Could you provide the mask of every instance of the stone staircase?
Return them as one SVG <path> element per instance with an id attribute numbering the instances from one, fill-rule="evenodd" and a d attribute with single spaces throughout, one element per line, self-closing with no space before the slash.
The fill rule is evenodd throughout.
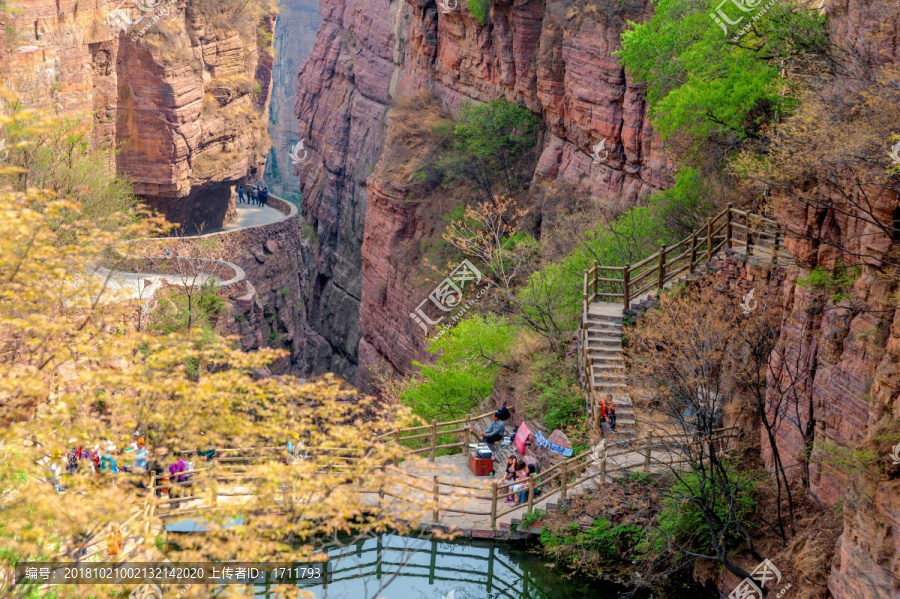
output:
<path id="1" fill-rule="evenodd" d="M 607 395 L 612 395 L 616 410 L 617 421 L 615 430 L 611 436 L 614 440 L 637 436 L 636 421 L 632 398 L 627 392 L 626 375 L 622 344 L 623 310 L 621 304 L 605 303 L 594 303 L 588 308 L 585 331 L 585 339 L 587 355 L 590 360 L 590 366 L 584 376 L 590 378 L 593 391 L 591 399 L 594 403 Z"/>

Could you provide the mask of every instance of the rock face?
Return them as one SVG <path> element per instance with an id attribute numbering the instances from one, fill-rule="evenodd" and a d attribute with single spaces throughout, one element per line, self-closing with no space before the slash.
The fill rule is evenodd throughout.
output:
<path id="1" fill-rule="evenodd" d="M 302 307 L 307 290 L 301 288 L 300 261 L 304 251 L 296 212 L 289 203 L 271 195 L 269 204 L 288 216 L 283 220 L 250 228 L 237 229 L 199 237 L 186 237 L 158 242 L 145 248 L 147 254 L 162 256 L 168 255 L 198 257 L 232 262 L 244 271 L 247 279 L 225 289 L 219 294 L 228 302 L 217 323 L 217 327 L 222 333 L 239 337 L 243 350 L 250 351 L 265 347 L 285 350 L 288 354 L 267 367 L 271 373 L 305 375 L 305 340 L 308 335 Z"/>
<path id="2" fill-rule="evenodd" d="M 300 182 L 293 168 L 290 153 L 293 147 L 301 141 L 294 109 L 297 92 L 297 75 L 301 65 L 311 53 L 321 21 L 316 0 L 283 0 L 279 5 L 279 12 L 275 28 L 274 50 L 277 59 L 273 69 L 272 99 L 269 109 L 269 134 L 272 146 L 267 157 L 265 180 L 270 189 L 281 197 L 288 197 L 299 192 Z M 302 149 L 297 155 L 303 157 Z"/>
<path id="3" fill-rule="evenodd" d="M 787 246 L 797 261 L 782 287 L 786 311 L 778 347 L 788 358 L 771 362 L 770 391 L 778 383 L 789 384 L 792 372 L 807 370 L 812 374 L 796 381 L 802 407 L 800 423 L 811 432 L 813 457 L 810 470 L 811 490 L 826 507 L 843 503 L 844 526 L 827 586 L 835 599 L 872 599 L 900 596 L 900 486 L 897 467 L 891 465 L 891 446 L 879 436 L 896 434 L 897 411 L 900 406 L 900 313 L 896 308 L 891 279 L 874 267 L 880 259 L 896 261 L 889 253 L 896 244 L 873 222 L 894 223 L 900 202 L 895 191 L 873 192 L 870 215 L 853 206 L 826 181 L 819 181 L 809 192 L 839 209 L 825 210 L 786 199 L 778 203 L 778 220 L 787 230 Z M 900 62 L 897 33 L 900 29 L 900 8 L 895 2 L 834 0 L 825 3 L 835 36 L 854 47 L 871 52 L 882 65 Z M 797 282 L 817 266 L 832 267 L 836 260 L 835 247 L 843 247 L 858 257 L 860 271 L 846 299 L 835 301 L 830 293 Z M 888 479 L 837 467 L 827 457 L 834 447 L 868 449 L 882 465 L 887 464 Z M 795 425 L 780 427 L 779 444 L 789 472 L 798 473 L 799 456 L 804 455 L 804 439 Z"/>
<path id="4" fill-rule="evenodd" d="M 257 23 L 239 24 L 224 23 L 219 12 L 185 7 L 182 3 L 147 0 L 107 3 L 101 0 L 47 2 L 40 0 L 21 0 L 6 26 L 16 34 L 8 36 L 10 60 L 0 67 L 7 86 L 15 89 L 25 105 L 40 107 L 66 115 L 94 112 L 94 142 L 116 148 L 115 167 L 119 174 L 133 179 L 135 192 L 171 220 L 192 228 L 221 226 L 232 204 L 232 186 L 238 181 L 261 174 L 268 143 L 264 121 L 271 82 L 271 48 L 259 31 L 271 31 L 275 19 L 266 12 Z"/>
<path id="5" fill-rule="evenodd" d="M 297 168 L 303 192 L 303 221 L 317 232 L 308 267 L 311 284 L 317 291 L 308 310 L 309 325 L 322 337 L 311 363 L 313 370 L 331 370 L 364 383 L 363 367 L 382 360 L 405 372 L 411 360 L 424 358 L 422 334 L 408 316 L 421 299 L 407 287 L 409 261 L 398 262 L 397 251 L 423 226 L 411 211 L 399 205 L 393 181 L 368 176 L 380 156 L 386 136 L 385 118 L 396 99 L 428 88 L 452 114 L 466 101 L 485 101 L 500 97 L 525 105 L 548 124 L 532 186 L 564 181 L 585 196 L 631 204 L 641 195 L 668 185 L 673 171 L 650 128 L 640 88 L 633 84 L 611 53 L 619 49 L 619 34 L 627 19 L 638 20 L 650 13 L 644 0 L 605 3 L 601 8 L 517 0 L 493 2 L 487 25 L 478 24 L 464 7 L 445 13 L 434 2 L 377 0 L 361 4 L 323 0 L 319 9 L 324 20 L 311 55 L 300 71 L 296 113 L 311 159 Z M 384 298 L 398 297 L 401 301 L 385 303 Z"/>

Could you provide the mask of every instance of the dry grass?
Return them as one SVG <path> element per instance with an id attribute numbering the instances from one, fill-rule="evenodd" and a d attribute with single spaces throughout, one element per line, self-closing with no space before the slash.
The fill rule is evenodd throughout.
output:
<path id="1" fill-rule="evenodd" d="M 257 36 L 256 27 L 265 14 L 275 14 L 277 3 L 273 0 L 189 0 L 188 7 L 188 13 L 191 17 L 200 21 L 204 27 L 206 37 L 223 39 L 236 34 L 244 41 L 255 40 Z"/>
<path id="2" fill-rule="evenodd" d="M 244 73 L 240 73 L 227 76 L 217 77 L 213 79 L 207 84 L 206 89 L 207 94 L 213 96 L 220 105 L 224 106 L 231 103 L 238 98 L 249 94 L 253 92 L 257 83 L 254 79 Z"/>
<path id="3" fill-rule="evenodd" d="M 434 158 L 441 149 L 441 141 L 434 132 L 436 126 L 448 121 L 442 112 L 439 102 L 429 90 L 423 90 L 417 93 L 399 98 L 392 111 L 384 153 L 380 162 L 379 176 L 397 181 L 411 182 L 419 166 Z"/>
<path id="4" fill-rule="evenodd" d="M 184 21 L 179 18 L 167 18 L 159 21 L 141 38 L 143 45 L 148 48 L 158 63 L 164 66 L 182 66 L 191 64 L 195 62 L 190 39 L 186 31 Z"/>

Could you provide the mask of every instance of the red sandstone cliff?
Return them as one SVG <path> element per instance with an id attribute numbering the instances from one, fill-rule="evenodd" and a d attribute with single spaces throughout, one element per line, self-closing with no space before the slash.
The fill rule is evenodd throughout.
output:
<path id="1" fill-rule="evenodd" d="M 811 490 L 827 508 L 842 504 L 844 523 L 827 588 L 836 599 L 882 599 L 900 596 L 900 471 L 891 461 L 885 439 L 898 432 L 897 410 L 900 405 L 900 313 L 896 308 L 896 277 L 886 276 L 881 261 L 896 262 L 896 242 L 888 232 L 895 224 L 900 201 L 895 189 L 847 185 L 858 173 L 843 171 L 848 180 L 822 178 L 808 182 L 807 195 L 816 198 L 816 203 L 802 203 L 793 197 L 776 197 L 777 218 L 787 232 L 787 247 L 797 261 L 782 287 L 786 313 L 769 380 L 769 393 L 793 380 L 787 373 L 801 370 L 810 374 L 798 382 L 799 395 L 804 406 L 800 420 L 812 433 Z M 866 57 L 867 68 L 900 63 L 900 7 L 896 2 L 833 0 L 825 3 L 834 39 Z M 860 274 L 845 297 L 835 300 L 832 293 L 797 283 L 816 266 L 831 268 L 837 261 L 860 265 Z M 887 467 L 887 480 L 867 471 L 848 471 L 828 459 L 835 447 L 867 450 Z M 804 441 L 796 426 L 786 425 L 779 430 L 780 453 L 787 458 L 788 471 L 799 477 L 799 460 L 804 452 Z M 900 130 L 900 116 L 886 126 L 894 131 Z M 826 86 L 823 94 L 840 93 Z M 883 131 L 886 145 L 891 131 Z"/>
<path id="2" fill-rule="evenodd" d="M 324 0 L 319 9 L 325 20 L 310 59 L 300 71 L 297 107 L 301 136 L 314 151 L 310 162 L 300 166 L 304 219 L 319 235 L 308 264 L 308 276 L 320 295 L 310 307 L 310 324 L 319 336 L 314 368 L 335 370 L 364 382 L 361 366 L 384 360 L 403 373 L 424 352 L 420 334 L 407 315 L 423 296 L 415 287 L 409 265 L 417 261 L 417 242 L 435 233 L 418 206 L 405 201 L 414 185 L 389 173 L 389 164 L 376 164 L 387 137 L 385 118 L 396 98 L 429 88 L 451 113 L 466 99 L 483 100 L 503 96 L 526 105 L 542 117 L 548 126 L 533 184 L 561 179 L 594 196 L 633 199 L 653 189 L 666 186 L 672 169 L 648 125 L 642 96 L 613 58 L 624 19 L 638 20 L 649 13 L 644 2 L 552 5 L 514 0 L 493 2 L 487 27 L 476 24 L 464 9 L 444 14 L 433 3 L 421 1 L 346 4 L 340 0 Z M 796 284 L 817 265 L 833 266 L 832 243 L 883 258 L 892 247 L 891 240 L 835 211 L 817 210 L 782 197 L 777 219 L 793 236 L 789 248 L 798 262 L 783 285 L 786 316 L 779 350 L 804 353 L 812 370 L 803 392 L 811 398 L 817 451 L 829 445 L 856 446 L 893 424 L 900 397 L 900 320 L 888 297 L 891 285 L 869 264 L 853 287 L 853 310 L 837 308 L 822 294 Z M 812 467 L 812 491 L 828 506 L 844 500 L 844 527 L 829 583 L 829 592 L 839 599 L 873 599 L 900 596 L 900 490 L 894 481 L 849 480 L 822 459 L 820 451 Z M 870 52 L 882 64 L 898 61 L 898 5 L 885 1 L 831 0 L 825 3 L 834 37 L 856 50 Z M 873 212 L 890 224 L 898 208 L 896 194 L 882 194 Z M 786 425 L 779 434 L 784 453 L 799 457 L 804 451 L 799 437 Z M 587 152 L 601 137 L 612 150 L 604 164 L 594 164 Z M 841 204 L 823 181 L 819 193 Z M 775 376 L 783 364 L 772 363 Z"/>
<path id="3" fill-rule="evenodd" d="M 309 321 L 321 350 L 311 362 L 314 370 L 333 370 L 363 383 L 365 367 L 381 360 L 406 373 L 412 360 L 424 357 L 421 332 L 408 317 L 420 298 L 401 282 L 409 278 L 411 262 L 398 260 L 398 248 L 409 244 L 427 228 L 410 210 L 398 210 L 395 184 L 402 188 L 405 182 L 370 175 L 385 143 L 386 118 L 395 99 L 431 89 L 446 110 L 454 113 L 464 101 L 503 97 L 529 107 L 547 123 L 532 186 L 563 181 L 585 196 L 633 203 L 639 196 L 667 185 L 673 172 L 649 126 L 641 90 L 632 84 L 614 56 L 626 19 L 639 19 L 648 14 L 646 2 L 609 2 L 600 6 L 556 5 L 520 0 L 493 2 L 488 23 L 483 27 L 463 8 L 443 14 L 433 2 L 377 0 L 352 6 L 340 0 L 323 0 L 319 8 L 324 20 L 312 54 L 299 73 L 297 109 L 301 134 L 313 157 L 298 168 L 303 192 L 303 219 L 316 230 L 318 240 L 310 257 L 309 278 L 320 294 L 309 310 Z M 611 152 L 603 163 L 593 162 L 590 149 L 602 139 Z"/>
<path id="4" fill-rule="evenodd" d="M 115 165 L 119 174 L 133 179 L 135 192 L 174 221 L 188 225 L 213 227 L 221 225 L 232 202 L 230 189 L 237 181 L 260 174 L 268 144 L 264 119 L 271 85 L 271 45 L 263 32 L 271 32 L 274 24 L 272 10 L 254 2 L 241 15 L 225 15 L 231 3 L 190 2 L 75 0 L 18 0 L 6 15 L 8 60 L 1 67 L 6 86 L 15 90 L 26 106 L 38 106 L 67 115 L 94 112 L 95 141 L 116 147 Z M 117 13 L 127 20 L 124 32 L 110 21 Z"/>

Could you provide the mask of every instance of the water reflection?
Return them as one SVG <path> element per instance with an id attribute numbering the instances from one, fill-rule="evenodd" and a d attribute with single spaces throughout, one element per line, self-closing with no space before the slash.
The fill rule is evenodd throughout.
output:
<path id="1" fill-rule="evenodd" d="M 605 584 L 579 577 L 565 578 L 557 570 L 526 551 L 505 545 L 467 540 L 448 542 L 388 535 L 384 535 L 330 551 L 332 577 L 329 583 L 301 587 L 314 593 L 316 599 L 372 599 L 376 598 L 399 599 L 614 599 L 624 589 L 612 584 Z M 258 588 L 264 596 L 265 588 Z"/>

